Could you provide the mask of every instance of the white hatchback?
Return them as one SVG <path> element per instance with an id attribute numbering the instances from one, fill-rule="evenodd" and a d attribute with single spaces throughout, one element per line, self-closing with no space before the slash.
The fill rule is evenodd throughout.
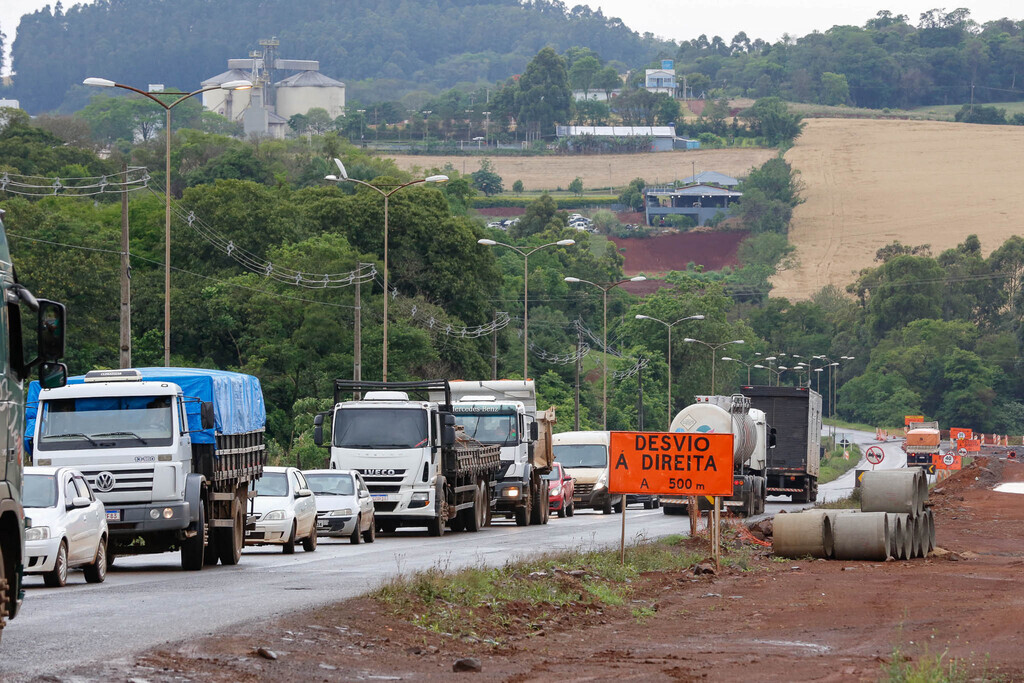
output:
<path id="1" fill-rule="evenodd" d="M 75 469 L 64 467 L 27 467 L 24 471 L 22 499 L 26 518 L 31 519 L 31 526 L 26 531 L 26 573 L 42 574 L 46 586 L 55 587 L 65 586 L 70 568 L 83 567 L 87 583 L 99 583 L 105 580 L 107 568 L 106 558 L 108 530 L 104 506 L 96 499 L 83 475 Z"/>
<path id="2" fill-rule="evenodd" d="M 294 554 L 296 543 L 301 541 L 304 551 L 314 552 L 317 544 L 316 523 L 316 500 L 301 471 L 294 467 L 265 467 L 261 478 L 253 483 L 252 489 L 255 493 L 248 521 L 255 524 L 254 528 L 245 532 L 245 545 L 282 544 L 284 554 Z"/>
<path id="3" fill-rule="evenodd" d="M 373 500 L 360 474 L 354 470 L 323 469 L 303 472 L 310 488 L 316 496 L 317 514 L 317 532 L 322 535 L 340 537 L 349 537 L 352 544 L 357 544 L 364 540 L 368 543 L 374 542 L 376 530 Z"/>

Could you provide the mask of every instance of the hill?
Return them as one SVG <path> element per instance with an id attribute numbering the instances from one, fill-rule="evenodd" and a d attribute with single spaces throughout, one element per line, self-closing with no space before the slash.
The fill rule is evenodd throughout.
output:
<path id="1" fill-rule="evenodd" d="M 558 0 L 536 0 L 524 4 L 517 0 L 344 0 L 216 0 L 114 0 L 52 11 L 49 7 L 22 18 L 13 47 L 13 66 L 17 74 L 14 94 L 29 111 L 50 110 L 61 104 L 67 92 L 89 76 L 101 76 L 132 84 L 159 83 L 194 88 L 204 79 L 224 71 L 227 59 L 247 56 L 260 39 L 276 36 L 280 41 L 279 57 L 320 60 L 323 73 L 351 84 L 362 79 L 386 80 L 390 87 L 386 100 L 397 100 L 410 91 L 450 87 L 458 83 L 493 83 L 521 72 L 538 50 L 550 44 L 560 53 L 573 46 L 589 47 L 606 59 L 633 65 L 647 63 L 667 43 L 635 33 L 620 21 L 583 6 L 569 10 Z"/>
<path id="2" fill-rule="evenodd" d="M 909 245 L 929 244 L 934 254 L 958 244 L 968 234 L 977 233 L 987 256 L 1011 235 L 1020 234 L 1020 218 L 1024 213 L 1024 166 L 1020 165 L 1019 151 L 1024 145 L 1024 127 L 976 125 L 931 121 L 819 119 L 808 121 L 806 129 L 785 157 L 801 174 L 806 202 L 796 208 L 789 236 L 797 250 L 798 268 L 778 274 L 772 295 L 803 300 L 825 285 L 844 286 L 853 281 L 862 268 L 873 266 L 876 249 L 896 240 Z"/>

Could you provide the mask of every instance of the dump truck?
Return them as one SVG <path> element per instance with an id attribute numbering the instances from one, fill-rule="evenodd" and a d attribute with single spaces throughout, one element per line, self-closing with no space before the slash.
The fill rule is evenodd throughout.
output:
<path id="1" fill-rule="evenodd" d="M 4 345 L 0 366 L 0 410 L 7 428 L 0 437 L 3 453 L 0 457 L 0 639 L 7 621 L 18 614 L 24 594 L 23 577 L 25 550 L 24 542 L 26 521 L 22 504 L 23 440 L 25 425 L 25 381 L 37 367 L 39 382 L 48 387 L 59 387 L 66 381 L 67 369 L 60 361 L 64 354 L 66 321 L 66 311 L 63 304 L 35 297 L 15 276 L 2 221 L 4 211 L 0 210 L 0 277 L 5 294 L 6 314 L 0 316 L 0 344 Z M 34 313 L 37 357 L 26 361 L 22 327 L 22 307 Z"/>
<path id="2" fill-rule="evenodd" d="M 467 436 L 500 448 L 501 465 L 496 479 L 491 514 L 514 519 L 517 525 L 546 524 L 549 518 L 548 481 L 541 476 L 550 472 L 553 460 L 551 441 L 552 426 L 555 422 L 554 409 L 538 412 L 534 380 L 506 380 L 476 381 L 454 380 L 450 382 L 453 411 L 457 425 L 463 428 Z M 443 393 L 431 392 L 431 399 L 438 403 L 444 399 Z"/>
<path id="3" fill-rule="evenodd" d="M 314 416 L 314 442 L 330 450 L 330 467 L 334 469 L 353 469 L 360 472 L 374 501 L 377 526 L 382 532 L 392 532 L 401 527 L 425 526 L 431 536 L 442 536 L 449 526 L 453 530 L 479 531 L 489 523 L 491 503 L 501 462 L 500 446 L 482 444 L 459 429 L 453 412 L 451 387 L 448 380 L 393 382 L 374 382 L 337 379 L 334 383 L 334 408 Z M 324 439 L 324 424 L 330 416 L 329 439 Z M 441 401 L 430 400 L 431 394 L 441 396 Z"/>
<path id="4" fill-rule="evenodd" d="M 939 424 L 936 420 L 929 422 L 914 422 L 909 424 L 903 449 L 907 455 L 907 465 L 930 467 L 933 462 L 933 455 L 940 453 L 942 446 Z"/>
<path id="5" fill-rule="evenodd" d="M 105 507 L 109 531 L 108 564 L 117 556 L 180 551 L 181 568 L 195 571 L 219 561 L 226 565 L 238 564 L 244 540 L 250 485 L 261 476 L 267 459 L 264 441 L 266 413 L 260 382 L 256 377 L 240 373 L 194 368 L 157 367 L 113 370 L 96 370 L 70 379 L 63 388 L 46 389 L 33 382 L 29 394 L 28 418 L 33 464 L 44 466 L 71 466 L 81 471 Z"/>
<path id="6" fill-rule="evenodd" d="M 694 402 L 678 413 L 672 421 L 669 432 L 733 434 L 734 456 L 733 494 L 722 501 L 726 509 L 731 509 L 744 516 L 759 514 L 764 511 L 766 493 L 766 465 L 769 451 L 775 447 L 775 430 L 768 425 L 763 411 L 752 407 L 750 398 L 743 395 L 695 396 Z M 681 514 L 687 507 L 686 497 L 661 497 L 661 501 L 665 514 Z M 703 508 L 711 508 L 706 497 L 697 497 L 698 505 Z"/>
<path id="7" fill-rule="evenodd" d="M 743 386 L 740 392 L 751 400 L 751 408 L 763 411 L 767 423 L 775 431 L 776 447 L 767 451 L 766 480 L 766 492 L 768 496 L 778 495 L 789 496 L 794 503 L 804 503 L 817 500 L 818 480 L 821 450 L 822 399 L 820 394 L 808 387 L 764 386 Z"/>

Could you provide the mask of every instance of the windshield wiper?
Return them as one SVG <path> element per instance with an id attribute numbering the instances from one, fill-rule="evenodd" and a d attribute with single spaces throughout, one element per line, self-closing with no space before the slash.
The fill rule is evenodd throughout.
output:
<path id="1" fill-rule="evenodd" d="M 93 434 L 92 436 L 98 437 L 111 436 L 130 436 L 134 438 L 139 440 L 143 445 L 148 445 L 148 441 L 140 436 L 133 432 L 127 431 L 119 431 L 117 432 L 103 433 Z"/>
<path id="2" fill-rule="evenodd" d="M 87 440 L 94 445 L 100 445 L 95 440 L 88 435 L 83 433 L 62 433 L 64 434 L 51 435 L 47 435 L 43 436 L 43 439 L 54 439 L 75 437 L 79 437 L 83 438 Z"/>

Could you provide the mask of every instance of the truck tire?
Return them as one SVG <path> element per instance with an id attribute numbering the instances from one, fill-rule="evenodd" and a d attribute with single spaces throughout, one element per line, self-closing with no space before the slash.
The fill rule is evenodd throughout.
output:
<path id="1" fill-rule="evenodd" d="M 454 532 L 463 532 L 466 528 L 466 521 L 468 514 L 472 512 L 470 509 L 465 509 L 458 512 L 455 517 L 450 520 L 450 530 Z"/>
<path id="2" fill-rule="evenodd" d="M 446 527 L 446 520 L 444 520 L 442 516 L 438 516 L 431 519 L 427 524 L 428 534 L 433 537 L 441 537 L 444 535 Z"/>
<path id="3" fill-rule="evenodd" d="M 200 499 L 196 533 L 193 537 L 182 540 L 180 551 L 182 569 L 188 571 L 198 571 L 202 569 L 204 564 L 204 555 L 208 532 L 206 524 L 205 507 L 205 502 Z"/>
<path id="4" fill-rule="evenodd" d="M 218 542 L 220 529 L 211 527 L 208 531 L 208 537 L 203 560 L 204 566 L 214 566 L 218 563 L 219 557 L 219 546 Z"/>
<path id="5" fill-rule="evenodd" d="M 669 516 L 683 515 L 685 510 L 685 506 L 669 505 L 662 505 L 663 514 Z"/>
<path id="6" fill-rule="evenodd" d="M 535 475 L 531 475 L 530 495 L 531 509 L 531 515 L 530 524 L 539 525 L 544 523 L 544 511 L 550 508 L 547 497 L 541 495 L 541 487 Z"/>
<path id="7" fill-rule="evenodd" d="M 532 500 L 529 496 L 522 504 L 515 509 L 515 521 L 518 526 L 527 526 L 531 523 L 533 515 L 532 516 L 531 504 Z"/>
<path id="8" fill-rule="evenodd" d="M 816 478 L 811 485 L 811 490 L 809 498 L 811 502 L 816 502 L 818 497 L 818 484 Z"/>
<path id="9" fill-rule="evenodd" d="M 102 583 L 105 579 L 107 571 L 107 560 L 106 558 L 107 540 L 105 536 L 100 539 L 95 558 L 93 563 L 84 567 L 84 575 L 87 583 Z"/>
<path id="10" fill-rule="evenodd" d="M 233 524 L 232 528 L 216 528 L 217 553 L 221 562 L 224 566 L 233 566 L 237 564 L 241 557 L 244 539 L 245 513 L 242 506 L 236 503 L 234 507 Z"/>
<path id="11" fill-rule="evenodd" d="M 487 500 L 486 483 L 482 481 L 477 483 L 477 488 L 474 494 L 474 507 L 466 510 L 465 525 L 466 530 L 473 532 L 477 532 L 486 525 L 487 515 L 487 511 L 489 507 L 489 501 Z"/>

